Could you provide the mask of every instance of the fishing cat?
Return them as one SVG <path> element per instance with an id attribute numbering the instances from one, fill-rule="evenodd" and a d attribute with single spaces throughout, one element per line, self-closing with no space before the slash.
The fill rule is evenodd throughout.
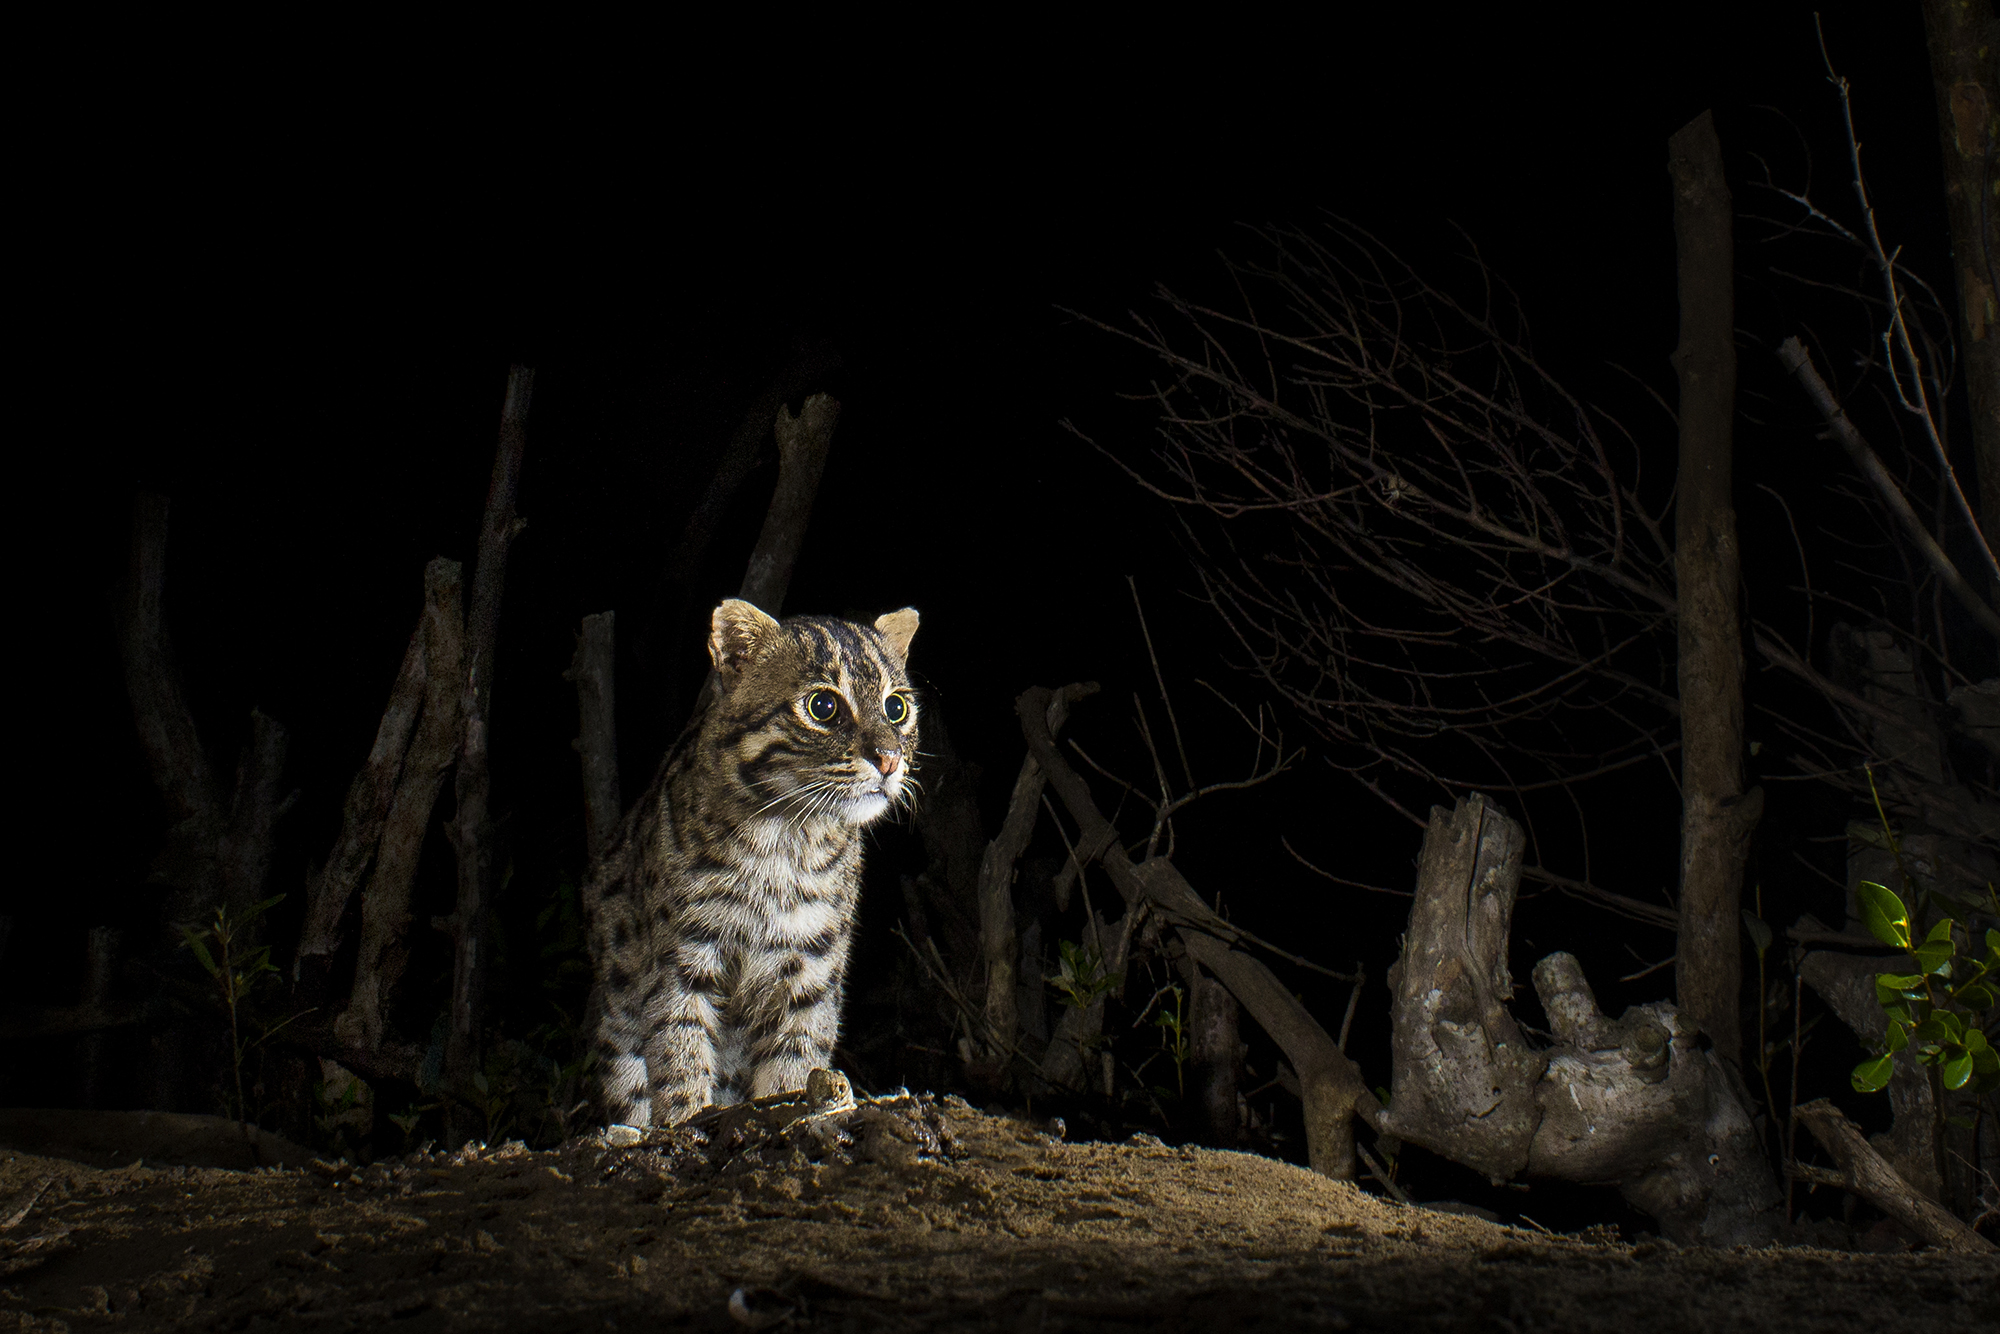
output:
<path id="1" fill-rule="evenodd" d="M 730 599 L 713 611 L 709 649 L 715 672 L 701 713 L 670 756 L 584 888 L 599 997 L 598 1053 L 602 1103 L 610 1121 L 639 1127 L 678 1124 L 703 1108 L 803 1088 L 811 1069 L 830 1065 L 861 878 L 862 827 L 913 796 L 919 706 L 904 666 L 920 618 L 914 608 L 888 613 L 869 626 L 831 618 L 795 616 L 781 623 L 745 601 Z"/>

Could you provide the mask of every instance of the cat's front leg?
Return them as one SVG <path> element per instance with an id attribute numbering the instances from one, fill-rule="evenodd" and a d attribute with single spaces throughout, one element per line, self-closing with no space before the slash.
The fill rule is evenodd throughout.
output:
<path id="1" fill-rule="evenodd" d="M 778 968 L 778 984 L 768 992 L 769 1001 L 758 1009 L 749 1047 L 754 1066 L 750 1097 L 755 1098 L 804 1089 L 812 1068 L 831 1068 L 833 1048 L 837 1039 L 846 949 L 844 940 L 837 951 L 817 956 L 804 952 L 788 955 Z"/>
<path id="2" fill-rule="evenodd" d="M 683 946 L 661 980 L 659 993 L 649 1001 L 650 1035 L 646 1052 L 646 1063 L 651 1085 L 652 1123 L 667 1127 L 681 1123 L 711 1103 L 718 1078 L 716 1050 L 721 1008 L 719 971 L 709 954 Z"/>

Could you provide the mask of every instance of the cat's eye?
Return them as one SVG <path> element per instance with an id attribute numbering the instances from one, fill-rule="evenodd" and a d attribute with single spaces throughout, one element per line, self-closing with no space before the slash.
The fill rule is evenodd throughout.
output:
<path id="1" fill-rule="evenodd" d="M 809 693 L 805 701 L 806 712 L 813 721 L 821 723 L 831 722 L 839 713 L 839 698 L 832 690 L 818 689 Z"/>
<path id="2" fill-rule="evenodd" d="M 906 696 L 899 692 L 890 694 L 885 698 L 883 708 L 885 718 L 891 723 L 901 725 L 910 715 L 909 701 Z"/>

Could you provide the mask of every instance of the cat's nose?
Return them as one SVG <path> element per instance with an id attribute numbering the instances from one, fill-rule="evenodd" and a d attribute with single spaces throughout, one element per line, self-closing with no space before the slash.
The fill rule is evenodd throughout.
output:
<path id="1" fill-rule="evenodd" d="M 873 763 L 884 778 L 888 777 L 897 772 L 902 763 L 902 752 L 894 749 L 879 749 L 873 752 Z"/>

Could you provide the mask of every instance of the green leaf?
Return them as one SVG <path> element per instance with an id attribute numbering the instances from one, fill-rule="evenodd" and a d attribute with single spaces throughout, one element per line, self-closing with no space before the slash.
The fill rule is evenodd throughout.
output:
<path id="1" fill-rule="evenodd" d="M 1955 950 L 1949 941 L 1937 943 L 1925 943 L 1912 948 L 1908 951 L 1918 962 L 1925 974 L 1944 977 L 1949 977 Z"/>
<path id="2" fill-rule="evenodd" d="M 1967 1050 L 1976 1053 L 1987 1050 L 1991 1050 L 1989 1042 L 1981 1029 L 1974 1027 L 1968 1027 L 1964 1033 L 1963 1041 Z"/>
<path id="3" fill-rule="evenodd" d="M 1993 982 L 1985 979 L 1964 982 L 1951 993 L 1953 1000 L 1971 1010 L 1981 1011 L 1993 1008 L 2000 1000 L 2000 992 L 1996 992 Z"/>
<path id="4" fill-rule="evenodd" d="M 1872 934 L 1884 943 L 1899 948 L 1908 948 L 1912 942 L 1907 908 L 1899 897 L 1885 886 L 1872 882 L 1863 881 L 1858 884 L 1856 893 L 1863 920 Z"/>
<path id="5" fill-rule="evenodd" d="M 1892 1019 L 1888 1025 L 1886 1033 L 1886 1052 L 1891 1055 L 1908 1047 L 1909 1036 L 1905 1025 Z"/>
<path id="6" fill-rule="evenodd" d="M 1963 1088 L 1972 1076 L 1974 1069 L 1974 1058 L 1969 1051 L 1943 1064 L 1941 1071 L 1942 1080 L 1946 1088 L 1956 1090 Z"/>
<path id="7" fill-rule="evenodd" d="M 2000 955 L 2000 930 L 1988 929 L 1985 933 L 1984 939 L 1989 951 L 1996 955 Z"/>
<path id="8" fill-rule="evenodd" d="M 1926 941 L 1932 943 L 1952 940 L 1953 922 L 1947 917 L 1937 922 L 1926 935 Z"/>
<path id="9" fill-rule="evenodd" d="M 281 893 L 251 905 L 243 914 L 239 920 L 240 923 L 249 923 L 283 900 L 286 896 Z"/>
<path id="10" fill-rule="evenodd" d="M 474 1071 L 472 1078 L 473 1086 L 483 1095 L 489 1091 L 489 1082 L 485 1074 L 480 1071 Z"/>
<path id="11" fill-rule="evenodd" d="M 1877 1092 L 1887 1085 L 1893 1072 L 1894 1064 L 1893 1058 L 1885 1055 L 1857 1065 L 1851 1075 L 1852 1086 L 1859 1092 Z"/>
<path id="12" fill-rule="evenodd" d="M 1913 1025 L 1916 1021 L 1913 1017 L 1909 1006 L 1901 1004 L 1884 1005 L 1885 1015 L 1891 1020 L 1906 1026 Z"/>
<path id="13" fill-rule="evenodd" d="M 1740 912 L 1747 931 L 1757 953 L 1761 956 L 1768 950 L 1772 942 L 1773 936 L 1770 926 L 1758 916 L 1746 909 Z"/>
<path id="14" fill-rule="evenodd" d="M 1923 995 L 1924 974 L 1884 974 L 1876 974 L 1875 985 L 1878 1002 L 1886 1006 L 1894 1003 L 1899 996 L 1915 999 Z"/>
<path id="15" fill-rule="evenodd" d="M 219 976 L 220 971 L 205 944 L 205 932 L 198 933 L 182 925 L 179 929 L 182 935 L 184 944 L 191 950 L 200 966 L 212 977 Z"/>

